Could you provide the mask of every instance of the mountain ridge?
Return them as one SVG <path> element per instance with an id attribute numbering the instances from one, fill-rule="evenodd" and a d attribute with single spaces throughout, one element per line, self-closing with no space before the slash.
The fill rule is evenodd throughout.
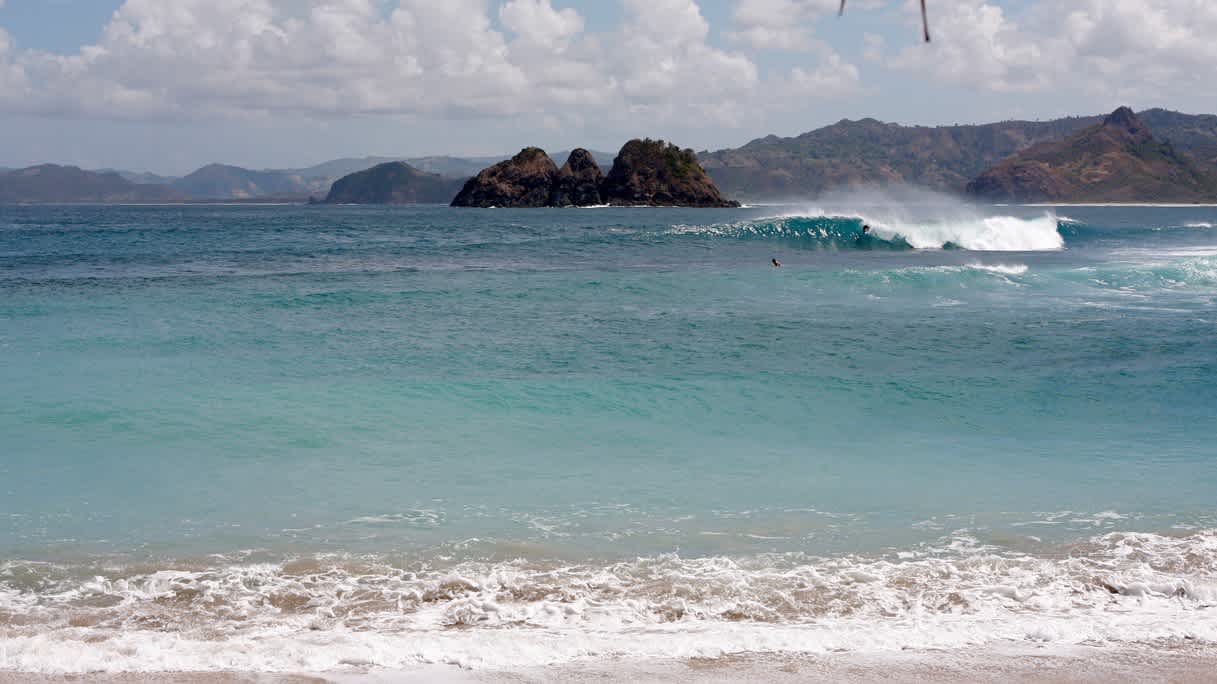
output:
<path id="1" fill-rule="evenodd" d="M 183 195 L 170 187 L 161 185 L 148 185 L 133 183 L 115 172 L 103 172 L 87 171 L 75 166 L 51 164 L 43 164 L 24 168 L 0 172 L 0 203 L 150 203 L 182 200 Z"/>
<path id="2" fill-rule="evenodd" d="M 698 153 L 698 161 L 724 194 L 748 200 L 808 199 L 837 188 L 906 184 L 963 195 L 969 183 L 1000 162 L 1041 143 L 1062 140 L 1104 120 L 1103 116 L 1077 116 L 1041 121 L 1009 121 L 946 126 L 924 126 L 887 123 L 874 118 L 846 119 L 790 137 L 767 134 L 738 147 Z M 180 178 L 133 171 L 104 169 L 81 172 L 101 175 L 113 173 L 139 188 L 114 185 L 113 177 L 102 183 L 84 176 L 64 175 L 60 191 L 40 190 L 10 181 L 3 202 L 86 201 L 122 201 L 123 196 L 135 201 L 304 201 L 312 197 L 325 197 L 339 178 L 389 162 L 403 162 L 420 171 L 454 179 L 470 177 L 509 156 L 463 157 L 436 155 L 427 157 L 347 157 L 299 168 L 254 170 L 227 164 L 210 164 Z M 1136 114 L 1162 142 L 1170 143 L 1176 152 L 1193 159 L 1205 173 L 1217 173 L 1217 115 L 1183 113 L 1154 107 Z M 615 155 L 591 151 L 597 165 L 607 174 Z M 79 168 L 44 163 L 42 167 Z M 1140 196 L 1139 200 L 1150 201 L 1156 197 Z"/>
<path id="3" fill-rule="evenodd" d="M 1148 199 L 1159 201 L 1199 201 L 1217 198 L 1217 175 L 1190 156 L 1177 151 L 1172 143 L 1157 138 L 1147 124 L 1128 107 L 1119 107 L 1101 122 L 1061 140 L 1042 142 L 1000 162 L 968 184 L 966 191 L 970 196 L 992 201 L 1035 202 L 1062 201 L 1132 201 Z"/>
<path id="4" fill-rule="evenodd" d="M 447 204 L 455 192 L 459 190 L 464 181 L 424 172 L 404 162 L 386 162 L 367 169 L 349 174 L 335 181 L 325 199 L 325 204 L 405 204 L 428 203 Z"/>
<path id="5" fill-rule="evenodd" d="M 1062 139 L 1103 121 L 1103 116 L 1075 116 L 1042 121 L 1010 120 L 990 123 L 943 126 L 914 126 L 883 122 L 873 118 L 847 119 L 791 137 L 766 135 L 739 147 L 699 153 L 705 168 L 726 193 L 750 200 L 804 199 L 835 189 L 890 184 L 908 184 L 954 194 L 964 194 L 968 183 L 999 161 L 1039 143 Z M 1195 156 L 1203 165 L 1217 167 L 1217 116 L 1185 114 L 1155 107 L 1140 113 L 1146 123 L 1181 152 Z"/>

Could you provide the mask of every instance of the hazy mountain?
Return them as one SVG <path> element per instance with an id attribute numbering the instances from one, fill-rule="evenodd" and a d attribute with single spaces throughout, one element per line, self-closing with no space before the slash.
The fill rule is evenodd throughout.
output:
<path id="1" fill-rule="evenodd" d="M 159 202 L 182 200 L 185 196 L 167 186 L 136 184 L 113 172 L 86 171 L 77 167 L 47 164 L 0 173 L 0 203 L 84 203 Z"/>
<path id="2" fill-rule="evenodd" d="M 290 200 L 327 195 L 335 181 L 345 176 L 390 162 L 403 161 L 419 171 L 462 181 L 476 174 L 483 168 L 508 157 L 473 157 L 435 156 L 404 158 L 370 156 L 330 160 L 313 166 L 293 169 L 272 169 L 254 170 L 226 164 L 209 164 L 183 177 L 164 176 L 152 173 L 113 169 L 104 169 L 85 173 L 112 174 L 136 185 L 145 186 L 163 185 L 173 188 L 173 193 L 161 193 L 166 197 L 178 200 L 247 200 L 259 198 Z M 601 152 L 592 152 L 598 163 L 606 169 L 611 166 L 613 155 Z M 27 199 L 9 199 L 4 201 L 97 201 L 93 200 L 45 200 L 32 197 Z M 137 191 L 142 195 L 155 196 L 157 191 L 145 189 Z M 13 170 L 0 167 L 0 173 Z"/>
<path id="3" fill-rule="evenodd" d="M 1156 108 L 1141 112 L 1137 115 L 1154 133 L 1156 137 L 1169 142 L 1178 150 L 1185 152 L 1202 164 L 1217 167 L 1217 115 L 1191 115 L 1162 109 Z"/>
<path id="4" fill-rule="evenodd" d="M 832 188 L 905 183 L 953 193 L 963 192 L 970 180 L 1003 159 L 1039 143 L 1060 140 L 1104 121 L 1102 116 L 1064 118 L 1042 122 L 1008 121 L 977 125 L 926 127 L 885 123 L 873 119 L 847 120 L 791 138 L 770 136 L 752 141 L 740 148 L 700 153 L 702 164 L 727 195 L 753 199 L 776 199 L 814 196 Z M 1160 139 L 1171 142 L 1176 149 L 1196 157 L 1203 164 L 1217 165 L 1217 116 L 1182 114 L 1154 108 L 1141 115 Z"/>
<path id="5" fill-rule="evenodd" d="M 219 164 L 211 164 L 173 182 L 172 187 L 192 198 L 205 199 L 249 198 L 263 196 L 305 196 L 319 189 L 316 184 L 301 176 L 273 170 L 255 171 L 239 167 Z"/>
<path id="6" fill-rule="evenodd" d="M 945 192 L 962 193 L 971 180 L 1003 160 L 1040 143 L 1058 141 L 1103 122 L 1101 115 L 1038 122 L 1008 121 L 987 124 L 928 127 L 885 123 L 873 119 L 847 120 L 793 137 L 766 136 L 738 148 L 699 153 L 699 161 L 725 195 L 747 199 L 776 199 L 812 197 L 832 188 L 900 183 L 917 185 Z M 212 164 L 181 178 L 121 170 L 91 172 L 99 174 L 113 173 L 136 186 L 170 185 L 176 192 L 167 196 L 201 200 L 298 199 L 325 196 L 336 179 L 389 162 L 402 161 L 421 172 L 452 178 L 468 178 L 509 156 L 464 157 L 441 155 L 417 157 L 370 156 L 337 159 L 304 168 L 252 170 L 230 165 Z M 1192 157 L 1206 173 L 1217 170 L 1217 116 L 1187 114 L 1152 108 L 1138 115 L 1160 141 L 1171 143 L 1174 150 Z M 601 171 L 609 171 L 616 155 L 600 151 L 590 151 Z M 146 188 L 117 190 L 150 197 L 160 192 Z M 570 154 L 560 150 L 553 157 L 561 160 Z M 47 201 L 39 199 L 12 199 L 5 201 Z"/>
<path id="7" fill-rule="evenodd" d="M 324 203 L 383 204 L 448 203 L 459 190 L 464 181 L 424 172 L 402 162 L 387 162 L 346 176 L 334 182 Z"/>
<path id="8" fill-rule="evenodd" d="M 116 173 L 125 179 L 134 183 L 140 184 L 159 185 L 170 185 L 179 179 L 179 177 L 173 176 L 166 176 L 148 172 L 136 172 L 119 169 L 101 169 L 97 172 L 112 172 Z"/>
<path id="9" fill-rule="evenodd" d="M 1207 172 L 1191 157 L 1176 150 L 1172 144 L 1155 138 L 1149 126 L 1128 108 L 1122 106 L 1100 123 L 1061 140 L 1037 144 L 994 166 L 968 185 L 967 193 L 987 200 L 1025 202 L 1071 201 L 1197 201 L 1217 199 L 1217 177 Z"/>
<path id="10" fill-rule="evenodd" d="M 475 175 L 484 168 L 509 158 L 510 154 L 501 156 L 475 157 L 431 156 L 407 158 L 403 160 L 418 170 L 452 178 L 467 178 Z"/>
<path id="11" fill-rule="evenodd" d="M 494 157 L 470 157 L 436 156 L 409 158 L 403 160 L 416 168 L 428 172 L 451 177 L 470 177 L 475 176 L 484 169 L 497 163 L 510 159 L 512 155 L 505 155 Z M 602 170 L 606 172 L 611 168 L 615 154 L 591 150 L 590 153 Z M 551 159 L 567 159 L 573 150 L 565 150 L 552 154 Z"/>
<path id="12" fill-rule="evenodd" d="M 331 183 L 337 179 L 355 172 L 365 170 L 384 163 L 402 161 L 400 157 L 367 156 L 369 157 L 343 158 L 328 161 L 308 167 L 293 169 L 272 169 L 266 171 L 315 180 L 327 180 Z"/>
<path id="13" fill-rule="evenodd" d="M 948 192 L 962 192 L 969 181 L 994 163 L 1037 142 L 1058 139 L 1099 121 L 1098 117 L 1061 119 L 1047 122 L 1012 121 L 982 125 L 930 127 L 885 123 L 873 119 L 847 120 L 791 138 L 771 136 L 752 141 L 740 148 L 701 153 L 701 162 L 726 195 L 754 199 L 769 199 L 814 196 L 832 188 L 905 183 Z"/>

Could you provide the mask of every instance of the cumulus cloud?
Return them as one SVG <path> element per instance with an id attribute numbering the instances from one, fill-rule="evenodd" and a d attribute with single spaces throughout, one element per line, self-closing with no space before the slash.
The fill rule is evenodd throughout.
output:
<path id="1" fill-rule="evenodd" d="M 317 118 L 363 115 L 467 117 L 543 114 L 556 122 L 579 121 L 606 109 L 663 117 L 697 117 L 716 123 L 737 120 L 766 88 L 749 54 L 711 44 L 709 26 L 696 0 L 623 0 L 623 24 L 592 34 L 578 10 L 554 7 L 551 0 L 257 0 L 127 0 L 112 17 L 98 41 L 70 55 L 15 49 L 0 31 L 0 109 L 30 113 L 125 118 L 298 115 Z"/>
<path id="2" fill-rule="evenodd" d="M 1067 4 L 1040 2 L 1015 17 L 995 0 L 937 0 L 930 5 L 934 44 L 909 46 L 888 63 L 895 68 L 928 74 L 940 81 L 1000 92 L 1043 92 L 1061 88 L 1098 94 L 1140 94 L 1158 96 L 1187 93 L 1210 83 L 1217 57 L 1217 44 L 1210 39 L 1217 29 L 1217 4 L 1203 0 L 1078 0 Z M 906 10 L 910 23 L 920 20 L 915 1 L 906 0 Z"/>
<path id="3" fill-rule="evenodd" d="M 621 0 L 621 25 L 591 29 L 578 10 L 547 0 L 125 0 L 96 42 L 68 55 L 21 48 L 0 28 L 0 111 L 106 118 L 163 118 L 290 115 L 313 118 L 372 116 L 451 118 L 456 117 L 543 116 L 553 126 L 625 117 L 704 122 L 711 125 L 762 119 L 766 108 L 864 92 L 860 69 L 816 36 L 816 27 L 833 20 L 840 0 L 733 0 L 730 24 L 714 32 L 696 0 Z M 910 29 L 908 41 L 866 32 L 856 44 L 857 58 L 869 62 L 868 73 L 892 68 L 910 76 L 995 92 L 1072 92 L 1148 102 L 1209 92 L 1217 50 L 1217 3 L 1200 0 L 1081 0 L 1016 4 L 997 0 L 931 0 L 932 44 L 913 41 L 920 19 L 917 1 L 849 0 L 846 22 L 877 32 L 902 11 Z M 757 52 L 796 51 L 795 66 L 774 55 L 758 68 Z"/>
<path id="4" fill-rule="evenodd" d="M 833 97 L 850 94 L 859 89 L 860 76 L 857 67 L 844 61 L 840 56 L 834 53 L 827 56 L 823 62 L 814 69 L 808 70 L 798 67 L 792 69 L 789 78 L 785 80 L 783 91 L 786 97 L 806 95 L 816 97 Z"/>
<path id="5" fill-rule="evenodd" d="M 537 46 L 551 52 L 561 53 L 567 49 L 572 39 L 584 30 L 584 18 L 574 9 L 555 10 L 548 0 L 511 0 L 500 7 L 499 16 L 504 25 L 526 44 Z"/>
<path id="6" fill-rule="evenodd" d="M 1040 89 L 1051 84 L 1060 65 L 1060 46 L 1049 36 L 1029 36 L 1025 28 L 1011 19 L 999 5 L 981 0 L 944 0 L 935 4 L 933 23 L 934 44 L 907 46 L 894 63 L 897 67 L 930 73 L 944 81 L 998 91 L 1020 91 Z"/>
<path id="7" fill-rule="evenodd" d="M 733 43 L 746 45 L 756 50 L 808 51 L 822 51 L 823 43 L 815 37 L 812 24 L 824 16 L 836 16 L 840 8 L 840 0 L 735 0 L 735 8 L 732 15 L 733 29 L 725 34 Z M 848 6 L 851 13 L 858 13 L 883 7 L 886 0 L 852 0 Z"/>
<path id="8" fill-rule="evenodd" d="M 18 96 L 25 91 L 24 72 L 19 66 L 13 63 L 11 58 L 12 42 L 5 30 L 0 27 L 0 93 L 12 93 L 12 96 Z"/>
<path id="9" fill-rule="evenodd" d="M 816 42 L 808 22 L 817 16 L 831 11 L 829 0 L 738 0 L 733 15 L 734 30 L 727 34 L 733 42 L 746 44 L 756 49 L 806 51 Z"/>
<path id="10" fill-rule="evenodd" d="M 612 51 L 613 72 L 621 74 L 623 92 L 633 101 L 640 103 L 661 102 L 674 96 L 712 101 L 724 95 L 739 94 L 750 91 L 757 81 L 757 67 L 746 55 L 716 49 L 706 43 L 710 27 L 693 0 L 624 0 L 629 17 L 622 30 L 621 43 Z"/>

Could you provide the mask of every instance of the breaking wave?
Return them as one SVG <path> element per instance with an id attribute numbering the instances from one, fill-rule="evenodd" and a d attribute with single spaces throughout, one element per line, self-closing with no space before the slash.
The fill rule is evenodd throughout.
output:
<path id="1" fill-rule="evenodd" d="M 439 662 L 477 668 L 505 668 L 563 663 L 586 657 L 713 657 L 736 653 L 890 652 L 905 649 L 947 649 L 1015 642 L 1053 646 L 1155 643 L 1170 639 L 1217 642 L 1217 529 L 1181 537 L 1115 532 L 1039 555 L 1006 552 L 959 534 L 935 545 L 877 558 L 849 556 L 821 558 L 797 554 L 694 558 L 669 555 L 596 565 L 516 561 L 397 565 L 376 559 L 321 557 L 275 563 L 131 568 L 79 568 L 20 562 L 0 564 L 0 670 L 49 673 L 198 671 L 326 672 L 352 668 L 403 668 Z"/>
<path id="2" fill-rule="evenodd" d="M 1050 214 L 1035 218 L 1022 218 L 1010 216 L 970 217 L 923 221 L 871 218 L 864 216 L 842 216 L 828 215 L 814 216 L 792 215 L 744 221 L 714 226 L 676 226 L 672 233 L 739 238 L 777 238 L 804 241 L 837 248 L 956 249 L 979 251 L 1041 251 L 1062 249 L 1066 243 L 1058 230 L 1058 220 Z"/>

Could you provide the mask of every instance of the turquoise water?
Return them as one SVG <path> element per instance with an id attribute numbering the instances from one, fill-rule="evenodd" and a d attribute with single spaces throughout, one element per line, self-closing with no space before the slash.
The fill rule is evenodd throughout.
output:
<path id="1" fill-rule="evenodd" d="M 1098 611 L 1121 581 L 1163 594 L 1136 629 L 1110 626 L 1104 638 L 1140 641 L 1182 622 L 1164 606 L 1180 586 L 1195 608 L 1217 600 L 1217 446 L 1217 208 L 894 206 L 862 203 L 825 209 L 795 206 L 736 209 L 455 210 L 444 207 L 0 207 L 0 635 L 9 668 L 46 671 L 210 669 L 217 649 L 243 643 L 246 669 L 335 669 L 344 660 L 300 636 L 299 654 L 267 635 L 360 632 L 370 639 L 433 638 L 425 650 L 361 643 L 360 667 L 448 661 L 474 665 L 555 662 L 574 657 L 546 640 L 558 629 L 588 637 L 579 655 L 648 653 L 631 629 L 646 625 L 679 632 L 696 654 L 832 647 L 807 635 L 847 616 L 892 647 L 950 647 L 954 641 L 911 642 L 888 621 L 896 604 L 933 615 L 1005 618 L 1028 611 L 970 586 L 1009 585 L 1090 591 Z M 455 624 L 503 628 L 513 614 L 511 648 L 444 631 Z M 167 661 L 151 656 L 169 636 L 198 644 L 197 660 Z M 349 604 L 349 585 L 365 581 L 385 604 L 361 613 Z M 841 579 L 813 598 L 797 598 L 808 574 Z M 1094 628 L 1095 614 L 1069 622 L 1061 601 L 1035 615 Z M 974 611 L 917 602 L 954 592 Z M 1184 628 L 1193 639 L 1217 635 L 1212 616 Z M 301 598 L 288 609 L 275 603 L 286 581 Z M 579 619 L 553 617 L 554 605 L 580 604 Z M 952 563 L 967 586 L 951 585 L 937 563 Z M 149 639 L 134 656 L 121 649 L 133 632 Z M 1098 638 L 1060 628 L 1058 641 Z M 856 586 L 853 572 L 881 578 Z M 738 638 L 741 624 L 765 631 Z"/>

